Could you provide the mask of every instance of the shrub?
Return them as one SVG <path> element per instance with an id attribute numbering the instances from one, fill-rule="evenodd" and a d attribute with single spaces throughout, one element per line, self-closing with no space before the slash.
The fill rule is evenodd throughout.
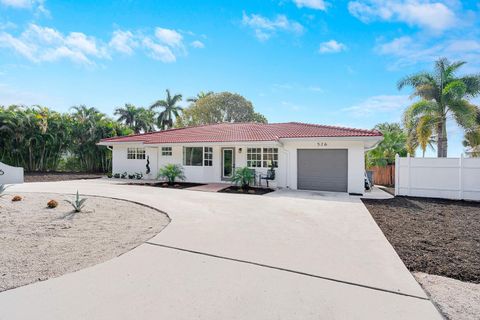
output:
<path id="1" fill-rule="evenodd" d="M 107 176 L 108 178 L 112 178 L 113 177 L 112 173 L 108 173 Z"/>
<path id="2" fill-rule="evenodd" d="M 166 179 L 169 185 L 173 185 L 177 179 L 181 180 L 185 180 L 185 178 L 184 171 L 182 166 L 177 164 L 167 164 L 159 170 L 159 172 L 156 179 L 161 178 L 162 178 Z"/>
<path id="3" fill-rule="evenodd" d="M 251 169 L 247 167 L 244 167 L 236 169 L 231 179 L 231 181 L 237 185 L 240 185 L 241 190 L 242 189 L 248 189 L 255 178 L 254 171 Z"/>
<path id="4" fill-rule="evenodd" d="M 125 172 L 121 174 L 120 178 L 125 179 L 127 178 L 127 172 Z"/>
<path id="5" fill-rule="evenodd" d="M 75 212 L 81 212 L 84 206 L 87 199 L 88 198 L 84 198 L 80 199 L 79 193 L 77 189 L 76 197 L 75 199 L 71 201 L 69 200 L 64 200 L 68 203 L 71 204 L 74 209 Z"/>
<path id="6" fill-rule="evenodd" d="M 121 177 L 120 173 L 115 173 L 113 176 L 113 177 L 118 179 L 119 178 Z"/>
<path id="7" fill-rule="evenodd" d="M 135 173 L 135 178 L 139 180 L 143 178 L 143 174 L 141 173 Z"/>
<path id="8" fill-rule="evenodd" d="M 52 199 L 53 200 L 48 201 L 47 206 L 49 208 L 56 208 L 58 206 L 58 202 L 57 201 Z"/>
<path id="9" fill-rule="evenodd" d="M 131 179 L 133 179 L 137 176 L 134 174 L 128 174 L 128 178 Z"/>
<path id="10" fill-rule="evenodd" d="M 12 199 L 13 202 L 21 201 L 22 199 L 22 197 L 18 195 L 15 195 Z"/>

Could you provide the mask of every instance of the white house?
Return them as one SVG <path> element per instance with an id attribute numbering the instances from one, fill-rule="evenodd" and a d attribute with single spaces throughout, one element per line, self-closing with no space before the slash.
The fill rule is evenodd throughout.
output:
<path id="1" fill-rule="evenodd" d="M 265 174 L 272 163 L 275 167 L 276 176 L 272 186 L 283 188 L 345 192 L 356 194 L 364 194 L 364 151 L 374 148 L 383 138 L 380 132 L 373 130 L 366 130 L 291 122 L 266 124 L 252 123 L 225 123 L 166 130 L 157 132 L 104 139 L 98 144 L 111 147 L 113 154 L 112 173 L 132 173 L 139 172 L 146 173 L 146 164 L 148 158 L 151 171 L 145 178 L 155 178 L 160 166 L 171 163 L 183 165 L 186 181 L 203 183 L 218 182 L 228 182 L 235 168 L 247 166 L 253 169 L 259 174 Z"/>

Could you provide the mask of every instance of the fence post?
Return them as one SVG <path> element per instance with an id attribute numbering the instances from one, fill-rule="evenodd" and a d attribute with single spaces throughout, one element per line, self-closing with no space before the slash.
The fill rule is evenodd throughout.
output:
<path id="1" fill-rule="evenodd" d="M 459 195 L 459 199 L 462 200 L 463 200 L 463 162 L 464 164 L 463 157 L 463 153 L 462 153 L 459 159 Z"/>
<path id="2" fill-rule="evenodd" d="M 395 196 L 399 195 L 399 171 L 400 167 L 399 154 L 396 154 L 395 157 L 395 182 L 394 180 L 395 186 Z"/>
<path id="3" fill-rule="evenodd" d="M 409 153 L 407 153 L 407 169 L 408 179 L 407 196 L 410 196 L 411 194 L 411 158 Z"/>

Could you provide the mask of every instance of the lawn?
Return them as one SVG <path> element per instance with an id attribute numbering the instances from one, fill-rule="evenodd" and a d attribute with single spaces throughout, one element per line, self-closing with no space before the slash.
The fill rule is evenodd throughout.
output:
<path id="1" fill-rule="evenodd" d="M 404 197 L 395 197 L 397 198 L 383 200 L 363 199 L 364 203 L 383 232 L 395 249 L 409 270 L 423 272 L 475 283 L 480 283 L 480 203 L 476 202 L 458 201 L 439 199 Z"/>

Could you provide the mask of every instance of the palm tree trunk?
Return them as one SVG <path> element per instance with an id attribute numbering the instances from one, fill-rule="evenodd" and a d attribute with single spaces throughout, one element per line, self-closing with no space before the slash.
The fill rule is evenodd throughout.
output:
<path id="1" fill-rule="evenodd" d="M 442 158 L 447 157 L 448 144 L 446 128 L 446 118 L 442 118 L 442 120 L 438 123 L 437 128 L 438 135 L 437 142 L 437 157 Z"/>

